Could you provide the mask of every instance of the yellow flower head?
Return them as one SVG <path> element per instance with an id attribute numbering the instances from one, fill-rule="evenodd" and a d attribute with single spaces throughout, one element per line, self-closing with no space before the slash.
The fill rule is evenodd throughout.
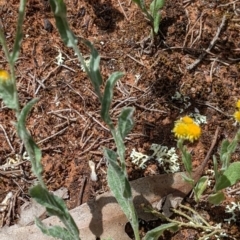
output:
<path id="1" fill-rule="evenodd" d="M 240 101 L 239 99 L 236 103 L 236 107 L 237 109 L 234 114 L 233 116 L 237 122 L 240 122 Z"/>
<path id="2" fill-rule="evenodd" d="M 236 111 L 233 116 L 234 116 L 235 120 L 238 122 L 240 122 L 240 111 Z"/>
<path id="3" fill-rule="evenodd" d="M 176 137 L 180 139 L 183 139 L 188 140 L 192 142 L 200 137 L 201 133 L 201 129 L 199 125 L 198 124 L 194 122 L 192 118 L 188 116 L 186 116 L 180 119 L 181 120 L 176 121 L 173 131 Z"/>
<path id="4" fill-rule="evenodd" d="M 236 103 L 236 107 L 239 111 L 240 109 L 240 101 L 239 99 Z"/>
<path id="5" fill-rule="evenodd" d="M 0 81 L 4 81 L 4 82 L 10 79 L 10 77 L 9 73 L 5 70 L 0 70 Z"/>

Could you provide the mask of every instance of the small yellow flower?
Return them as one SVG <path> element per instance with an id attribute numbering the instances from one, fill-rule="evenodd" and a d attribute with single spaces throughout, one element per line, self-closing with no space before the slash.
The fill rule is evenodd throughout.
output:
<path id="1" fill-rule="evenodd" d="M 240 111 L 236 111 L 233 116 L 234 116 L 235 120 L 238 122 L 240 122 Z"/>
<path id="2" fill-rule="evenodd" d="M 176 137 L 180 139 L 183 139 L 188 140 L 192 142 L 200 137 L 201 133 L 201 129 L 199 125 L 193 121 L 193 119 L 188 116 L 186 116 L 180 119 L 181 120 L 176 121 L 173 131 Z"/>
<path id="3" fill-rule="evenodd" d="M 192 117 L 186 116 L 182 118 L 182 122 L 186 124 L 189 124 L 194 123 L 193 119 L 191 118 Z"/>
<path id="4" fill-rule="evenodd" d="M 239 99 L 236 103 L 236 107 L 239 111 L 240 109 L 240 101 Z"/>
<path id="5" fill-rule="evenodd" d="M 4 82 L 10 79 L 10 77 L 9 73 L 5 70 L 0 70 L 0 81 L 4 81 Z"/>

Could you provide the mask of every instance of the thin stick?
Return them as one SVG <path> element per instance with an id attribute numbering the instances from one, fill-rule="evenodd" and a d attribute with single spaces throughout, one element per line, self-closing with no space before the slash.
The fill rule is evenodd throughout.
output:
<path id="1" fill-rule="evenodd" d="M 49 78 L 51 74 L 59 68 L 62 66 L 58 66 L 51 71 L 49 73 L 41 82 L 39 79 L 38 83 L 40 84 L 35 92 L 35 94 L 36 96 L 38 92 L 42 86 L 43 85 L 44 87 L 44 82 Z M 39 81 L 42 83 L 41 85 L 39 82 Z"/>
<path id="2" fill-rule="evenodd" d="M 89 152 L 91 148 L 95 145 L 96 145 L 96 141 L 97 143 L 100 138 L 99 136 L 85 151 L 81 152 L 79 156 L 81 156 L 87 152 Z"/>
<path id="3" fill-rule="evenodd" d="M 120 1 L 118 0 L 119 5 L 127 21 L 129 21 L 129 20 L 124 10 Z"/>
<path id="4" fill-rule="evenodd" d="M 6 171 L 1 171 L 0 169 L 0 175 L 5 175 L 12 174 L 21 173 L 24 171 L 20 170 L 16 170 Z"/>
<path id="5" fill-rule="evenodd" d="M 93 132 L 89 135 L 91 136 L 88 136 L 88 137 L 84 142 L 81 148 L 82 150 L 84 148 L 94 133 Z"/>
<path id="6" fill-rule="evenodd" d="M 226 20 L 226 15 L 224 15 L 222 19 L 222 21 L 220 25 L 217 30 L 216 34 L 210 43 L 208 47 L 205 52 L 203 52 L 195 62 L 188 66 L 187 65 L 187 70 L 191 70 L 197 66 L 203 59 L 206 56 L 207 52 L 211 51 L 211 50 L 215 44 L 219 36 L 221 31 L 225 24 Z"/>
<path id="7" fill-rule="evenodd" d="M 3 126 L 0 124 L 0 126 L 2 129 L 4 133 L 6 139 L 10 148 L 11 148 L 12 152 L 16 152 L 15 151 L 12 145 L 11 144 L 11 143 L 5 130 Z"/>
<path id="8" fill-rule="evenodd" d="M 213 106 L 206 102 L 202 102 L 198 100 L 196 100 L 196 104 L 197 102 L 198 104 L 207 106 L 217 111 L 218 112 L 219 112 L 225 116 L 228 117 L 232 116 L 225 113 L 219 109 Z"/>
<path id="9" fill-rule="evenodd" d="M 155 109 L 148 108 L 144 106 L 140 105 L 136 103 L 134 103 L 134 105 L 146 111 L 154 112 L 167 113 L 166 111 Z"/>
<path id="10" fill-rule="evenodd" d="M 65 128 L 50 136 L 44 139 L 37 142 L 37 144 L 40 144 L 58 135 L 64 132 L 68 127 L 69 126 L 65 127 Z"/>
<path id="11" fill-rule="evenodd" d="M 91 118 L 104 129 L 108 132 L 110 131 L 110 130 L 101 124 L 98 120 L 88 113 L 86 112 L 87 115 Z"/>
<path id="12" fill-rule="evenodd" d="M 82 204 L 83 192 L 86 184 L 87 178 L 85 175 L 84 178 L 82 181 L 82 185 L 80 190 L 78 199 L 77 203 L 77 207 L 78 206 Z"/>
<path id="13" fill-rule="evenodd" d="M 139 61 L 130 55 L 128 54 L 126 54 L 127 56 L 139 64 L 145 67 L 146 67 L 143 63 Z"/>
<path id="14" fill-rule="evenodd" d="M 220 127 L 218 126 L 215 132 L 210 148 L 207 154 L 202 163 L 198 168 L 199 170 L 200 168 L 200 171 L 196 170 L 195 171 L 196 173 L 201 175 L 208 161 L 208 158 L 209 160 L 211 153 L 212 155 L 213 148 L 214 148 L 217 141 L 218 134 L 220 129 Z"/>
<path id="15" fill-rule="evenodd" d="M 77 110 L 70 108 L 68 109 L 63 109 L 52 111 L 46 113 L 48 114 L 52 114 L 61 112 L 70 111 L 71 112 L 72 111 L 76 113 L 78 115 L 86 122 L 86 120 L 83 116 L 83 115 L 80 114 Z"/>

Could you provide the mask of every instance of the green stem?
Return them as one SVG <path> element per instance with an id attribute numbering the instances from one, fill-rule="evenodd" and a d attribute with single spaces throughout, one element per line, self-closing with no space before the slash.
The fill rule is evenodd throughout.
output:
<path id="1" fill-rule="evenodd" d="M 211 227 L 204 219 L 205 218 L 202 218 L 200 214 L 199 214 L 191 208 L 183 205 L 181 204 L 179 204 L 179 208 L 180 207 L 184 209 L 189 211 L 198 216 L 198 217 L 206 226 Z"/>
<path id="2" fill-rule="evenodd" d="M 208 226 L 206 226 L 202 225 L 195 222 L 192 218 L 188 216 L 184 213 L 178 210 L 174 209 L 172 209 L 173 212 L 189 220 L 189 223 L 186 223 L 171 219 L 167 217 L 165 217 L 165 220 L 171 223 L 175 223 L 182 227 L 185 227 L 197 229 L 201 229 L 205 231 L 212 231 L 211 234 L 211 236 L 214 231 L 214 234 L 222 231 L 222 229 L 218 229 L 214 227 L 213 227 L 207 223 L 207 225 L 205 220 L 201 221 Z M 198 216 L 198 218 L 202 220 L 202 217 L 197 213 L 193 210 L 185 206 L 181 205 L 179 206 L 185 209 L 189 210 L 194 213 Z M 155 215 L 159 217 L 162 218 L 161 214 L 160 217 L 159 214 L 156 210 L 155 210 L 150 211 Z"/>

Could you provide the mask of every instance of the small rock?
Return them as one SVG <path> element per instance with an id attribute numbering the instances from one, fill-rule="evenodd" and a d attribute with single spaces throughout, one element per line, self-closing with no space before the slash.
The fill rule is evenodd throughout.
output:
<path id="1" fill-rule="evenodd" d="M 51 33 L 53 30 L 53 26 L 51 22 L 47 19 L 44 19 L 44 29 L 47 31 Z"/>

